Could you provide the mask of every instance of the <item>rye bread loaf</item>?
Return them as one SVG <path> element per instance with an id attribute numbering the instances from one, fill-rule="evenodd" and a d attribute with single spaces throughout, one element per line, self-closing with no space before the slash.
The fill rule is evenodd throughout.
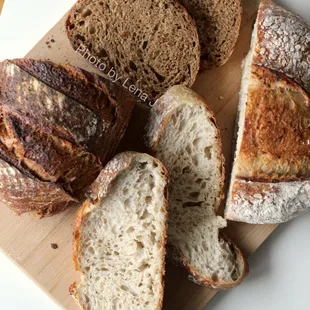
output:
<path id="1" fill-rule="evenodd" d="M 173 86 L 160 98 L 152 109 L 147 132 L 147 138 L 150 147 L 156 157 L 163 162 L 168 171 L 170 180 L 169 189 L 168 249 L 167 253 L 174 262 L 184 267 L 190 274 L 189 278 L 199 284 L 222 289 L 233 287 L 239 284 L 247 273 L 247 265 L 241 252 L 236 245 L 220 233 L 220 229 L 227 225 L 226 221 L 216 214 L 223 198 L 224 172 L 222 149 L 220 134 L 212 112 L 208 109 L 202 98 L 189 89 L 183 86 Z"/>
<path id="2" fill-rule="evenodd" d="M 102 78 L 75 67 L 57 65 L 51 62 L 27 59 L 5 60 L 0 63 L 0 77 L 2 82 L 0 86 L 1 117 L 0 130 L 0 196 L 3 202 L 13 209 L 18 214 L 32 211 L 40 217 L 51 215 L 63 210 L 69 202 L 73 202 L 82 196 L 83 192 L 94 180 L 100 172 L 101 164 L 105 164 L 111 157 L 129 121 L 131 111 L 134 105 L 134 100 L 125 90 L 109 82 Z"/>
<path id="3" fill-rule="evenodd" d="M 252 223 L 279 223 L 287 221 L 310 210 L 310 149 L 309 145 L 310 137 L 310 70 L 310 26 L 298 16 L 274 4 L 270 1 L 262 1 L 253 33 L 251 49 L 246 59 L 244 67 L 239 107 L 239 125 L 237 146 L 230 187 L 225 213 L 227 219 Z"/>
<path id="4" fill-rule="evenodd" d="M 226 63 L 233 52 L 238 38 L 241 24 L 242 14 L 242 7 L 241 0 L 176 0 L 184 6 L 195 20 L 198 32 L 201 50 L 201 67 L 202 69 L 218 67 Z"/>
<path id="5" fill-rule="evenodd" d="M 83 309 L 99 310 L 104 309 L 149 310 L 161 309 L 163 298 L 165 263 L 166 226 L 167 216 L 167 171 L 158 160 L 146 154 L 131 152 L 119 154 L 107 164 L 91 188 L 90 197 L 79 210 L 75 222 L 73 259 L 76 268 L 81 274 L 81 280 L 79 284 L 74 283 L 70 288 L 70 292 Z"/>
<path id="6" fill-rule="evenodd" d="M 173 0 L 158 1 L 136 0 L 113 1 L 109 0 L 80 0 L 72 8 L 66 23 L 67 34 L 72 45 L 76 51 L 81 44 L 86 45 L 91 55 L 98 57 L 102 63 L 107 64 L 107 68 L 114 68 L 115 72 L 123 78 L 118 82 L 124 82 L 125 77 L 129 78 L 135 86 L 148 96 L 148 100 L 156 98 L 172 85 L 179 84 L 191 86 L 194 82 L 199 69 L 200 52 L 198 35 L 194 22 L 185 9 L 178 3 Z"/>

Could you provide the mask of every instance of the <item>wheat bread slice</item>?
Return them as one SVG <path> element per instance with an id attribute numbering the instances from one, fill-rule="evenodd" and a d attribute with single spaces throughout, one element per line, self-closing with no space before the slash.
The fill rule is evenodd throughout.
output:
<path id="1" fill-rule="evenodd" d="M 75 223 L 73 260 L 76 268 L 81 274 L 81 280 L 79 284 L 74 283 L 70 288 L 71 293 L 83 309 L 103 309 L 107 310 L 118 309 L 134 310 L 161 309 L 163 298 L 165 263 L 166 228 L 167 214 L 167 171 L 158 160 L 146 154 L 131 152 L 117 154 L 102 171 L 91 188 L 90 197 L 79 210 Z"/>
<path id="2" fill-rule="evenodd" d="M 218 67 L 226 63 L 233 52 L 238 38 L 241 24 L 242 14 L 242 9 L 241 0 L 178 0 L 188 11 L 195 20 L 199 37 L 201 49 L 201 68 L 204 69 Z"/>
<path id="3" fill-rule="evenodd" d="M 220 134 L 213 115 L 204 102 L 202 98 L 188 88 L 179 85 L 171 88 L 160 98 L 152 109 L 147 130 L 147 141 L 156 158 L 162 161 L 168 171 L 170 179 L 169 196 L 168 254 L 174 262 L 186 268 L 190 274 L 189 278 L 199 284 L 221 289 L 233 287 L 239 284 L 247 273 L 247 265 L 241 252 L 237 246 L 220 233 L 220 229 L 226 226 L 226 220 L 216 214 L 220 205 L 223 196 L 224 176 L 223 158 Z"/>
<path id="4" fill-rule="evenodd" d="M 251 47 L 244 64 L 238 111 L 238 133 L 235 157 L 225 211 L 225 219 L 256 224 L 268 224 L 285 222 L 310 211 L 310 159 L 309 150 L 310 132 L 309 128 L 310 118 L 310 82 L 309 67 L 310 51 L 308 47 L 310 42 L 310 26 L 297 15 L 288 11 L 268 0 L 263 0 L 260 5 L 257 18 L 252 35 Z"/>
<path id="5" fill-rule="evenodd" d="M 107 66 L 105 73 L 112 67 L 120 78 L 117 82 L 124 83 L 126 76 L 139 89 L 133 92 L 143 101 L 150 100 L 156 98 L 172 85 L 179 84 L 191 86 L 194 82 L 199 69 L 200 57 L 200 50 L 197 30 L 194 22 L 183 6 L 173 0 L 156 1 L 140 0 L 126 0 L 122 1 L 104 0 L 80 0 L 73 6 L 66 23 L 67 34 L 72 45 L 75 50 L 82 44 L 88 48 L 90 54 L 96 57 Z M 147 100 L 140 91 L 148 96 Z M 124 84 L 129 87 L 129 83 Z"/>

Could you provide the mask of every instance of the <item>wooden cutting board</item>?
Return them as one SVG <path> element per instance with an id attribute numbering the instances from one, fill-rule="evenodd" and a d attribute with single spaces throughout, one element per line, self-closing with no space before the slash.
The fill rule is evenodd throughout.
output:
<path id="1" fill-rule="evenodd" d="M 6 207 L 0 206 L 0 248 L 40 285 L 60 306 L 66 309 L 78 309 L 68 291 L 69 285 L 78 278 L 71 261 L 72 226 L 76 212 L 74 208 L 54 217 L 41 220 L 36 220 L 27 215 L 20 217 L 16 216 Z M 205 72 L 199 75 L 193 89 L 203 96 L 210 107 L 215 112 L 222 134 L 227 172 L 231 169 L 233 137 L 241 75 L 241 63 L 249 48 L 251 33 L 258 6 L 258 0 L 243 0 L 244 13 L 241 32 L 235 52 L 227 64 L 220 68 Z M 201 310 L 216 293 L 216 291 L 196 285 L 188 280 L 185 273 L 180 269 L 168 263 L 167 267 L 164 309 L 173 310 Z M 37 59 L 48 59 L 60 63 L 69 63 L 83 68 L 90 71 L 95 71 L 82 57 L 71 48 L 65 34 L 64 27 L 64 16 L 26 56 Z M 230 222 L 225 232 L 241 247 L 247 257 L 251 255 L 274 230 L 277 225 L 250 225 L 242 223 Z M 142 136 L 148 110 L 137 107 L 134 112 L 133 118 L 121 149 L 142 150 L 142 146 L 136 143 Z M 56 243 L 59 248 L 53 249 L 50 243 Z"/>

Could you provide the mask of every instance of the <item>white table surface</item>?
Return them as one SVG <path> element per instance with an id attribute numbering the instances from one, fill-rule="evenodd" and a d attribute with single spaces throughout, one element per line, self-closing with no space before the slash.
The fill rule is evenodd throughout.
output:
<path id="1" fill-rule="evenodd" d="M 310 309 L 309 283 L 310 275 L 310 212 L 307 215 L 280 226 L 255 254 L 249 261 L 250 265 L 250 274 L 241 286 L 230 291 L 220 293 L 204 308 L 210 310 L 306 310 Z M 59 20 L 76 0 L 6 0 L 0 19 L 0 61 L 6 58 L 23 57 L 52 26 Z M 58 309 L 56 305 L 25 274 L 0 252 L 0 309 L 7 310 L 21 309 L 26 310 L 45 309 L 43 310 Z M 281 0 L 277 3 L 285 5 L 310 21 L 310 0 Z"/>

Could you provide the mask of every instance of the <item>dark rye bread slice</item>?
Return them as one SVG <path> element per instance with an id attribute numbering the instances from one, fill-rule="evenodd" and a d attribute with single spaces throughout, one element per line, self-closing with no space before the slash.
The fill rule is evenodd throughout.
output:
<path id="1" fill-rule="evenodd" d="M 241 24 L 242 12 L 241 0 L 178 0 L 188 11 L 195 20 L 198 31 L 201 49 L 201 68 L 207 68 L 218 67 L 224 64 L 228 60 L 232 53 L 236 44 Z"/>
<path id="2" fill-rule="evenodd" d="M 40 217 L 57 213 L 82 196 L 86 188 L 92 183 L 99 173 L 102 166 L 110 159 L 127 126 L 134 103 L 133 97 L 123 89 L 107 81 L 111 89 L 105 85 L 105 79 L 73 67 L 57 65 L 49 62 L 26 59 L 0 62 L 0 75 L 2 82 L 0 89 L 1 112 L 0 117 L 0 156 L 2 163 L 0 170 L 0 198 L 18 214 L 30 211 L 37 213 Z"/>
<path id="3" fill-rule="evenodd" d="M 81 0 L 74 5 L 66 22 L 67 34 L 75 51 L 81 44 L 86 45 L 92 55 L 97 57 L 109 68 L 113 67 L 119 76 L 127 77 L 140 89 L 148 95 L 148 99 L 153 99 L 159 96 L 169 87 L 176 84 L 183 84 L 190 87 L 194 82 L 199 69 L 200 52 L 198 35 L 194 22 L 185 9 L 178 3 L 172 0 L 159 1 L 137 0 L 114 1 L 110 0 Z"/>

